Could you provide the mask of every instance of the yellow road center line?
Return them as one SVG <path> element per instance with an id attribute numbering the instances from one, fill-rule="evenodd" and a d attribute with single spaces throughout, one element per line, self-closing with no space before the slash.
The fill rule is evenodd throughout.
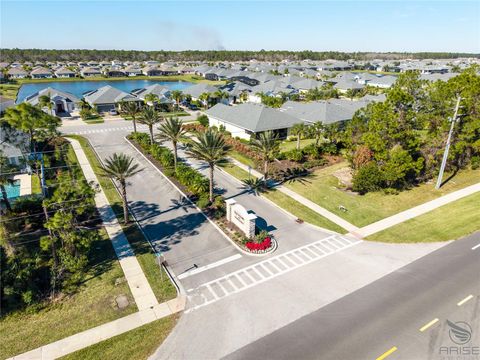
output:
<path id="1" fill-rule="evenodd" d="M 386 358 L 386 357 L 390 355 L 397 350 L 397 347 L 395 346 L 393 347 L 377 358 L 376 360 L 382 360 Z"/>
<path id="2" fill-rule="evenodd" d="M 465 298 L 459 302 L 458 301 L 457 306 L 461 306 L 462 305 L 473 298 L 474 296 L 470 294 L 470 295 Z"/>
<path id="3" fill-rule="evenodd" d="M 430 327 L 434 324 L 440 320 L 437 318 L 436 318 L 434 319 L 419 329 L 420 332 L 422 332 L 429 328 Z"/>

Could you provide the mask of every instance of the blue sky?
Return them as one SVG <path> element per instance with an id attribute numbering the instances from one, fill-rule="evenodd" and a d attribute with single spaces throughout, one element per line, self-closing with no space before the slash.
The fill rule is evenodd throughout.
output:
<path id="1" fill-rule="evenodd" d="M 168 50 L 203 49 L 253 50 L 268 49 L 294 50 L 381 51 L 451 51 L 480 53 L 480 1 L 354 1 L 196 1 L 192 2 L 182 1 L 169 2 L 165 1 L 10 1 L 0 0 L 1 11 L 0 40 L 2 48 L 57 48 Z"/>

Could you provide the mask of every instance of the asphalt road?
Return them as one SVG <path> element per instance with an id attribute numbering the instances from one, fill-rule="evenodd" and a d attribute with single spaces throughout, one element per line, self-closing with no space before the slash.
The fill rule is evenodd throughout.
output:
<path id="1" fill-rule="evenodd" d="M 480 244 L 480 232 L 442 248 L 374 282 L 369 285 L 286 326 L 230 354 L 226 359 L 328 359 L 343 360 L 376 359 L 384 355 L 388 359 L 448 359 L 444 348 L 440 354 L 441 347 L 458 347 L 449 337 L 449 327 L 445 320 L 467 322 L 473 330 L 472 340 L 462 347 L 476 347 L 477 355 L 463 356 L 457 359 L 470 360 L 480 360 L 480 248 L 472 250 L 475 245 Z M 436 318 L 440 319 L 423 331 L 419 330 Z M 470 295 L 475 296 L 460 306 L 456 304 Z M 388 350 L 392 351 L 389 355 L 385 354 Z"/>

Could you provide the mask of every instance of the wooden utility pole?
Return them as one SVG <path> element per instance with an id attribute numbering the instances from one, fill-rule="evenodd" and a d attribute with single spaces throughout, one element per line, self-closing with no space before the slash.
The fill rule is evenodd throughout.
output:
<path id="1" fill-rule="evenodd" d="M 454 126 L 457 120 L 458 111 L 460 103 L 461 97 L 459 96 L 458 95 L 456 104 L 453 118 L 451 118 L 451 125 L 449 133 L 447 140 L 440 170 L 435 188 L 435 189 L 439 189 L 441 187 L 442 183 L 443 176 L 446 164 L 448 157 L 449 150 L 451 142 L 451 139 L 454 128 Z"/>

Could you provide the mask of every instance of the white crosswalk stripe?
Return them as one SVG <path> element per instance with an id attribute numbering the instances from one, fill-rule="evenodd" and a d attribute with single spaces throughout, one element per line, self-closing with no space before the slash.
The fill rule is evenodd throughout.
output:
<path id="1" fill-rule="evenodd" d="M 104 128 L 98 129 L 86 130 L 71 132 L 71 134 L 80 135 L 90 134 L 107 132 L 120 131 L 133 131 L 133 126 L 123 126 L 125 127 Z M 148 130 L 148 126 L 144 125 L 137 125 L 137 130 L 143 131 L 147 131 Z"/>
<path id="2" fill-rule="evenodd" d="M 190 312 L 213 303 L 233 294 L 240 292 L 306 265 L 325 257 L 356 245 L 363 241 L 339 235 L 333 235 L 316 242 L 300 247 L 241 269 L 201 285 L 196 288 L 187 290 L 187 298 L 192 306 L 186 310 L 186 313 Z"/>

